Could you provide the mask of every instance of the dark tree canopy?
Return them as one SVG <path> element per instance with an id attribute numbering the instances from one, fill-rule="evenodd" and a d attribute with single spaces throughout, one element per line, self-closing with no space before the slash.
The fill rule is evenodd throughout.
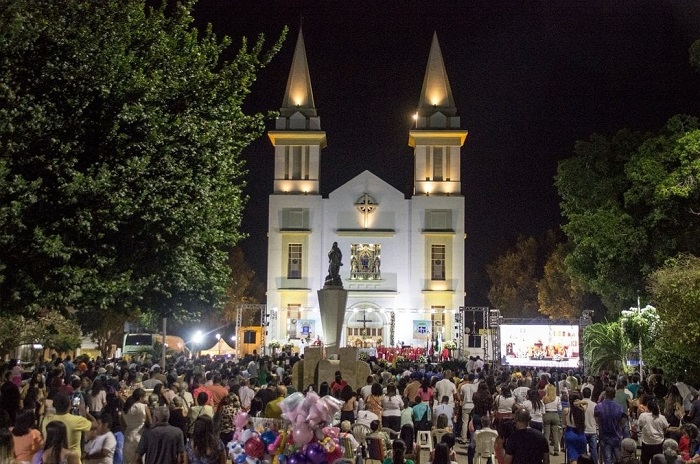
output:
<path id="1" fill-rule="evenodd" d="M 584 293 L 580 284 L 572 277 L 565 260 L 569 251 L 567 245 L 562 243 L 558 245 L 548 257 L 544 267 L 542 279 L 537 283 L 539 312 L 552 318 L 580 318 L 583 308 Z"/>
<path id="2" fill-rule="evenodd" d="M 538 245 L 534 237 L 524 237 L 520 236 L 514 247 L 501 255 L 492 263 L 487 266 L 487 270 L 491 283 L 488 295 L 491 304 L 496 308 L 500 309 L 503 316 L 508 318 L 521 317 L 538 317 L 537 287 Z"/>
<path id="3" fill-rule="evenodd" d="M 0 247 L 0 310 L 26 313 L 40 307 L 85 312 L 107 308 L 144 309 L 168 316 L 220 301 L 231 276 L 226 257 L 239 238 L 245 170 L 239 153 L 264 131 L 263 115 L 245 115 L 241 108 L 259 69 L 266 65 L 279 48 L 284 36 L 265 51 L 262 36 L 250 47 L 245 40 L 229 63 L 221 59 L 231 40 L 216 38 L 210 31 L 200 32 L 192 28 L 191 1 L 169 8 L 146 8 L 143 1 L 45 0 L 0 0 Z"/>
<path id="4" fill-rule="evenodd" d="M 668 258 L 682 252 L 697 254 L 700 250 L 700 217 L 697 213 L 699 194 L 697 187 L 700 134 L 697 119 L 687 116 L 675 116 L 656 134 L 637 134 L 623 130 L 610 139 L 595 134 L 587 141 L 577 141 L 574 157 L 560 162 L 555 183 L 562 199 L 562 212 L 567 221 L 563 228 L 573 246 L 566 262 L 588 289 L 600 296 L 610 311 L 617 312 L 634 304 L 639 293 L 644 296 L 646 278 Z"/>

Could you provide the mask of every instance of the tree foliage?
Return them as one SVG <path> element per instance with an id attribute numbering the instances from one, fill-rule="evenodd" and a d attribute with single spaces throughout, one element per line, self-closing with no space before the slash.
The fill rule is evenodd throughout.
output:
<path id="1" fill-rule="evenodd" d="M 0 356 L 12 354 L 15 349 L 22 345 L 31 344 L 39 344 L 46 348 L 53 349 L 61 353 L 73 350 L 81 346 L 80 330 L 75 321 L 54 310 L 41 310 L 31 318 L 15 314 L 4 314 L 0 315 L 1 322 L 0 327 Z"/>
<path id="2" fill-rule="evenodd" d="M 637 294 L 645 291 L 645 279 L 669 257 L 681 252 L 697 253 L 700 247 L 700 217 L 694 212 L 700 198 L 696 183 L 700 150 L 700 132 L 697 119 L 687 116 L 675 116 L 656 134 L 639 134 L 624 130 L 609 139 L 597 134 L 576 143 L 574 157 L 560 162 L 555 183 L 562 199 L 561 208 L 567 221 L 563 229 L 574 247 L 566 260 L 574 274 L 581 278 L 587 288 L 601 296 L 608 309 L 617 312 L 635 303 Z"/>
<path id="3" fill-rule="evenodd" d="M 559 244 L 549 256 L 545 264 L 543 278 L 537 283 L 537 297 L 539 305 L 539 312 L 552 318 L 577 318 L 581 316 L 584 292 L 581 285 L 572 275 L 565 261 L 568 252 L 566 244 Z"/>
<path id="4" fill-rule="evenodd" d="M 231 278 L 227 287 L 226 296 L 226 300 L 223 309 L 223 316 L 226 321 L 235 321 L 238 304 L 265 304 L 265 290 L 263 285 L 260 281 L 256 279 L 256 273 L 246 260 L 243 251 L 240 247 L 235 247 L 232 252 L 229 259 L 229 264 L 232 270 Z M 260 320 L 260 316 L 259 312 L 246 311 L 242 316 L 243 317 L 242 326 L 257 325 Z"/>
<path id="5" fill-rule="evenodd" d="M 597 323 L 592 324 L 585 328 L 583 335 L 583 341 L 584 357 L 586 368 L 589 373 L 597 373 L 604 369 L 613 370 L 619 372 L 624 368 L 628 353 L 632 345 L 624 334 L 620 322 Z"/>
<path id="6" fill-rule="evenodd" d="M 649 290 L 653 297 L 659 317 L 659 338 L 664 339 L 669 351 L 679 357 L 688 360 L 691 365 L 697 364 L 695 360 L 700 359 L 700 340 L 697 335 L 700 331 L 700 257 L 685 254 L 669 260 L 666 264 L 651 275 L 649 281 Z"/>
<path id="7" fill-rule="evenodd" d="M 226 262 L 229 250 L 240 238 L 239 226 L 245 199 L 241 150 L 264 131 L 262 114 L 246 115 L 241 108 L 259 69 L 266 65 L 279 48 L 284 35 L 266 51 L 262 35 L 251 47 L 244 38 L 236 55 L 228 62 L 221 57 L 232 41 L 215 37 L 210 29 L 200 33 L 192 27 L 191 0 L 170 8 L 145 8 L 143 1 L 97 2 L 90 0 L 0 0 L 0 265 L 0 309 L 26 314 L 41 308 L 77 311 L 81 317 L 94 317 L 102 311 L 144 309 L 168 316 L 189 311 L 193 306 L 217 304 L 225 294 L 230 272 Z"/>
<path id="8" fill-rule="evenodd" d="M 537 275 L 536 271 L 538 259 L 538 248 L 537 241 L 532 237 L 519 237 L 514 248 L 497 258 L 495 262 L 487 266 L 487 272 L 491 281 L 491 286 L 488 293 L 488 297 L 492 305 L 501 310 L 501 314 L 505 317 L 534 317 L 538 315 L 537 292 Z"/>
<path id="9" fill-rule="evenodd" d="M 139 312 L 135 310 L 120 309 L 114 308 L 108 308 L 101 311 L 100 317 L 81 317 L 79 321 L 81 332 L 87 336 L 93 341 L 103 357 L 107 357 L 111 350 L 113 344 L 120 345 L 120 338 L 123 332 L 125 322 L 134 320 L 138 318 Z"/>

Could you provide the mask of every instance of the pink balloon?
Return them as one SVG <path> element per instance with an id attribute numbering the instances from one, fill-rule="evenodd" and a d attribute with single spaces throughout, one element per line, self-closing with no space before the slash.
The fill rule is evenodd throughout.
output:
<path id="1" fill-rule="evenodd" d="M 304 446 L 312 440 L 313 436 L 313 431 L 305 424 L 301 423 L 297 423 L 293 431 L 293 436 L 294 444 L 300 447 Z"/>
<path id="2" fill-rule="evenodd" d="M 323 428 L 323 431 L 324 435 L 330 437 L 334 439 L 339 438 L 340 430 L 338 427 L 332 427 L 328 426 Z"/>
<path id="3" fill-rule="evenodd" d="M 248 422 L 249 416 L 248 418 L 248 413 L 244 411 L 241 411 L 235 416 L 234 423 L 238 429 L 243 428 Z"/>

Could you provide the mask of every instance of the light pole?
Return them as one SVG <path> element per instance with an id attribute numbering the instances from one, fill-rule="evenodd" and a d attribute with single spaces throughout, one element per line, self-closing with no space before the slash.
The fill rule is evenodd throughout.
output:
<path id="1" fill-rule="evenodd" d="M 630 307 L 629 310 L 623 310 L 622 315 L 627 318 L 636 316 L 638 320 L 634 322 L 637 325 L 638 339 L 639 365 L 640 381 L 644 381 L 644 376 L 642 356 L 642 335 L 643 327 L 641 327 L 640 322 L 643 315 L 648 312 L 657 309 L 649 304 L 643 308 L 641 307 L 639 295 L 637 301 L 637 307 Z"/>
<path id="2" fill-rule="evenodd" d="M 220 339 L 221 341 L 221 336 L 218 332 L 215 337 L 216 337 L 217 340 L 218 352 L 219 357 L 221 354 L 221 346 Z"/>

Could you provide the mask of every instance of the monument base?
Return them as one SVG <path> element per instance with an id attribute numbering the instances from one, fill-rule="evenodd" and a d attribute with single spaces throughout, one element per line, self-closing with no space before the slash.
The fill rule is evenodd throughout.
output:
<path id="1" fill-rule="evenodd" d="M 323 340 L 326 350 L 326 356 L 336 355 L 338 352 L 343 327 L 348 295 L 348 291 L 342 288 L 325 287 L 317 291 L 323 332 Z"/>

